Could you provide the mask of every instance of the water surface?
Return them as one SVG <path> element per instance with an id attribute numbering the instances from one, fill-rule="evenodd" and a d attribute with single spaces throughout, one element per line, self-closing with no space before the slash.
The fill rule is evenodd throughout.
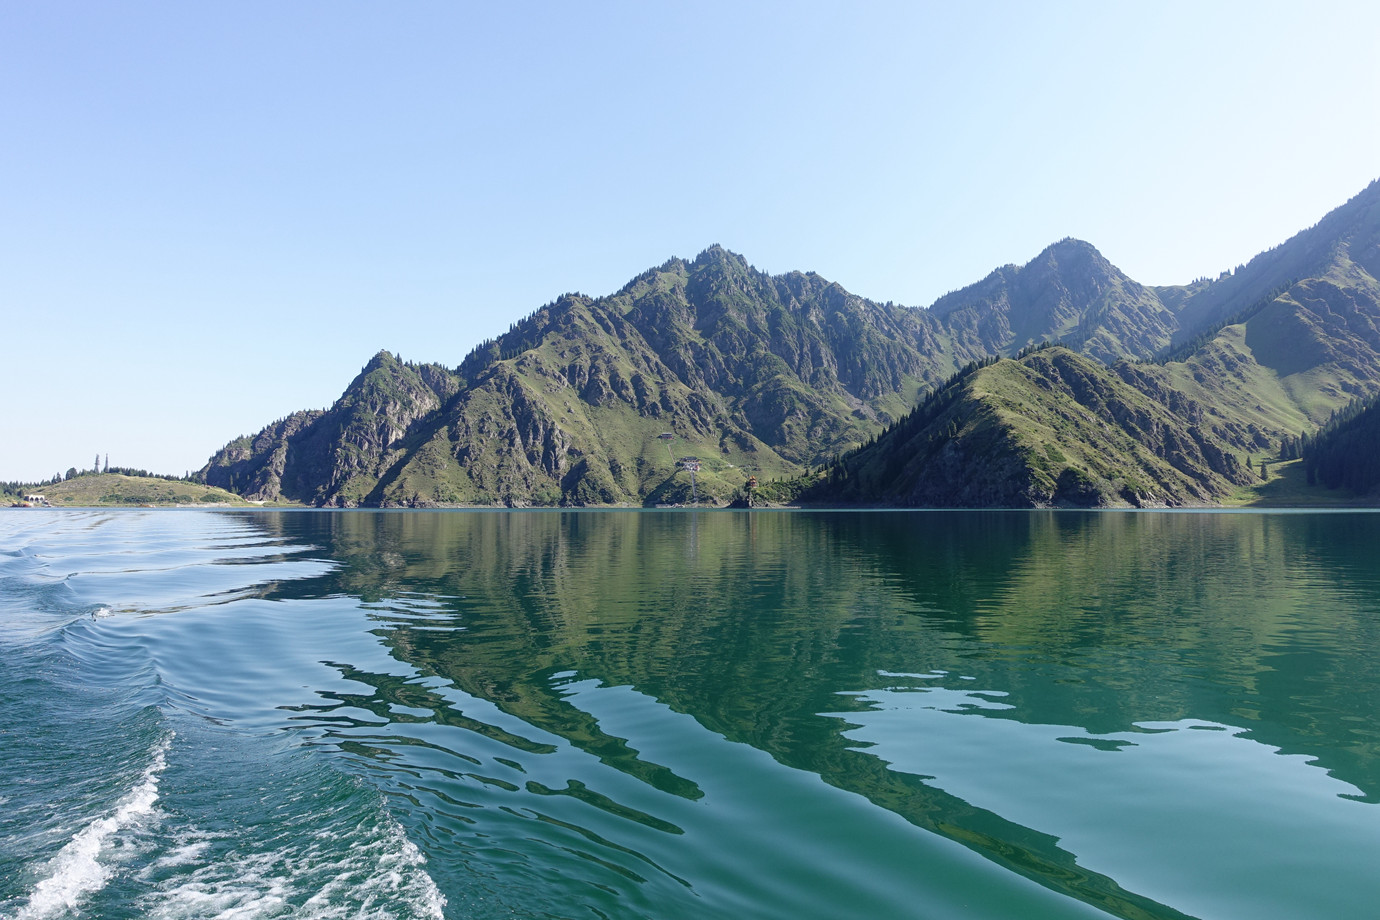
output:
<path id="1" fill-rule="evenodd" d="M 1366 513 L 792 512 L 272 512 L 37 510 L 0 518 L 0 917 L 1024 917 L 1370 917 L 1380 897 L 1380 663 L 1380 515 Z"/>

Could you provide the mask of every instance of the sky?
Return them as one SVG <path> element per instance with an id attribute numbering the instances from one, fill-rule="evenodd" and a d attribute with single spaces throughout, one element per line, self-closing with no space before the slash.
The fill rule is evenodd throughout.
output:
<path id="1" fill-rule="evenodd" d="M 808 2 L 586 3 L 140 2 L 0 0 L 0 379 L 11 413 L 0 441 L 0 480 L 33 482 L 107 456 L 111 465 L 178 474 L 199 469 L 219 446 L 299 409 L 328 407 L 377 350 L 455 367 L 474 346 L 567 291 L 610 295 L 642 270 L 722 244 L 766 272 L 813 271 L 861 296 L 920 307 L 1069 236 L 1084 239 L 1142 284 L 1179 284 L 1230 269 L 1314 223 L 1380 175 L 1380 5 L 1368 2 Z"/>

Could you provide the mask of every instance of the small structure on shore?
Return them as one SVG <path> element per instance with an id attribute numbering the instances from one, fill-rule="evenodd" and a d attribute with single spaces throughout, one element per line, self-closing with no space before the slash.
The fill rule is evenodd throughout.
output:
<path id="1" fill-rule="evenodd" d="M 750 475 L 745 483 L 741 500 L 744 507 L 751 509 L 754 505 L 754 496 L 758 485 L 758 481 L 756 475 Z"/>
<path id="2" fill-rule="evenodd" d="M 700 460 L 696 457 L 685 457 L 681 459 L 682 468 L 691 473 L 692 491 L 692 499 L 694 504 L 698 505 L 696 479 L 696 474 L 701 468 Z"/>

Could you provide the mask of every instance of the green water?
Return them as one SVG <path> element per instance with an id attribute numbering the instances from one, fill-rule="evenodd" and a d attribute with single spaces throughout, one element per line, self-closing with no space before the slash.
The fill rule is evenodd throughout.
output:
<path id="1" fill-rule="evenodd" d="M 126 565 L 81 599 L 135 598 L 82 630 L 82 643 L 141 650 L 169 699 L 159 707 L 178 735 L 167 746 L 162 805 L 201 827 L 275 788 L 278 773 L 319 785 L 334 810 L 360 794 L 374 841 L 396 826 L 454 917 L 885 917 L 1368 918 L 1380 897 L 1380 515 L 1367 513 L 685 512 L 341 512 L 151 515 L 112 534 L 112 547 L 158 533 L 173 554 L 231 527 L 200 566 Z M 206 804 L 176 787 L 230 746 L 243 796 Z M 173 875 L 121 896 L 136 905 L 191 889 Z M 311 810 L 267 797 L 304 839 L 313 834 Z M 265 836 L 260 849 L 276 853 L 298 845 Z M 80 521 L 84 555 L 100 528 Z M 222 890 L 216 917 L 241 905 Z"/>

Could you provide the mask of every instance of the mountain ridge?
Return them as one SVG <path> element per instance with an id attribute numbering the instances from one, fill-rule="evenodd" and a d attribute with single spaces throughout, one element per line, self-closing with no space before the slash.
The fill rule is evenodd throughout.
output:
<path id="1" fill-rule="evenodd" d="M 810 271 L 768 275 L 716 243 L 689 260 L 676 257 L 641 273 L 609 296 L 562 295 L 471 350 L 455 368 L 401 362 L 386 351 L 375 355 L 327 411 L 294 414 L 221 449 L 198 475 L 253 499 L 290 499 L 318 505 L 628 505 L 742 498 L 748 478 L 793 478 L 864 451 L 896 452 L 898 424 L 963 368 L 984 363 L 970 379 L 1001 385 L 976 396 L 972 412 L 1006 419 L 1004 431 L 1041 434 L 1032 443 L 995 439 L 990 425 L 955 444 L 966 465 L 1024 487 L 991 487 L 985 501 L 1184 504 L 1217 501 L 1246 480 L 1237 457 L 1324 422 L 1329 411 L 1380 387 L 1380 187 L 1377 181 L 1311 227 L 1216 280 L 1170 287 L 1141 286 L 1083 240 L 1060 239 L 1023 266 L 1008 265 L 922 309 L 867 300 Z M 854 482 L 854 501 L 957 501 L 953 489 L 892 482 L 865 496 Z M 886 467 L 943 480 L 942 469 L 916 465 L 914 445 L 909 460 Z M 1057 411 L 1083 419 L 1055 431 L 1032 417 Z M 876 478 L 877 466 L 865 458 L 848 461 Z M 1030 350 L 1053 341 L 1064 347 L 1044 356 Z M 1099 399 L 1081 403 L 1073 381 Z M 1050 468 L 1048 443 L 1066 460 Z"/>

